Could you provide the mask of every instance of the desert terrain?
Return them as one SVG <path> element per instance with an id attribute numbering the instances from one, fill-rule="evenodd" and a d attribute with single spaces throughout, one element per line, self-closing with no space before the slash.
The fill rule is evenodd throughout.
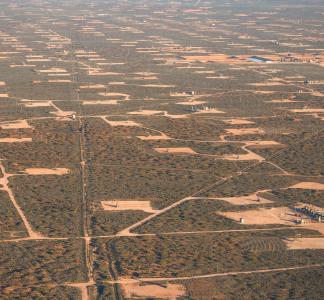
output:
<path id="1" fill-rule="evenodd" d="M 324 4 L 318 0 L 305 1 L 181 0 L 126 0 L 56 1 L 34 0 L 1 0 L 0 9 L 0 299 L 74 299 L 78 300 L 167 299 L 175 300 L 242 299 L 321 299 L 324 292 L 324 116 Z"/>

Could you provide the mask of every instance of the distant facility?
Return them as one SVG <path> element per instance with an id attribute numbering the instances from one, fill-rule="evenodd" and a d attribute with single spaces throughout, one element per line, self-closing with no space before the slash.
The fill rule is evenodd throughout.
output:
<path id="1" fill-rule="evenodd" d="M 260 63 L 272 63 L 273 61 L 269 59 L 257 56 L 252 56 L 248 58 L 247 57 L 247 61 L 251 62 Z"/>

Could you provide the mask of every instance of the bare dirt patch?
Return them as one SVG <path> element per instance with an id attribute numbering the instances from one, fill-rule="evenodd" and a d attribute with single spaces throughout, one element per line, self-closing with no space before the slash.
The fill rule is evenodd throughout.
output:
<path id="1" fill-rule="evenodd" d="M 320 92 L 316 91 L 317 92 L 313 92 L 312 95 L 315 96 L 320 97 L 324 97 L 324 94 Z"/>
<path id="2" fill-rule="evenodd" d="M 294 112 L 295 113 L 324 113 L 324 109 L 318 108 L 305 108 L 301 109 L 291 109 L 290 111 Z"/>
<path id="3" fill-rule="evenodd" d="M 114 127 L 121 126 L 138 127 L 142 126 L 141 125 L 135 122 L 130 120 L 122 121 L 111 121 L 104 118 L 104 119 L 109 125 Z"/>
<path id="4" fill-rule="evenodd" d="M 36 70 L 40 73 L 66 73 L 67 71 L 66 69 L 60 68 L 49 68 L 51 69 Z"/>
<path id="5" fill-rule="evenodd" d="M 134 73 L 134 74 L 142 76 L 149 76 L 158 75 L 158 73 L 148 72 L 138 72 Z"/>
<path id="6" fill-rule="evenodd" d="M 240 135 L 257 134 L 263 134 L 265 133 L 263 129 L 259 128 L 239 128 L 241 129 L 233 128 L 229 128 L 231 129 L 226 129 L 227 133 L 228 133 L 232 135 Z"/>
<path id="7" fill-rule="evenodd" d="M 275 103 L 295 103 L 300 101 L 297 101 L 289 99 L 274 99 L 270 101 L 266 101 L 266 102 Z"/>
<path id="8" fill-rule="evenodd" d="M 296 218 L 295 213 L 292 209 L 286 207 L 276 207 L 272 208 L 262 208 L 254 210 L 249 210 L 237 212 L 223 212 L 218 214 L 222 215 L 235 221 L 239 222 L 242 217 L 244 220 L 244 224 L 253 225 L 275 224 L 292 225 L 296 225 L 297 216 Z"/>
<path id="9" fill-rule="evenodd" d="M 290 239 L 284 240 L 284 241 L 289 249 L 292 250 L 311 249 L 324 249 L 324 237 L 322 237 L 317 238 L 302 238 Z"/>
<path id="10" fill-rule="evenodd" d="M 32 101 L 24 103 L 24 106 L 27 107 L 50 107 L 51 105 L 50 101 L 37 101 L 33 102 Z"/>
<path id="11" fill-rule="evenodd" d="M 271 146 L 281 146 L 283 145 L 275 141 L 273 141 L 267 140 L 269 141 L 263 140 L 265 141 L 260 140 L 257 140 L 253 141 L 244 141 L 245 145 L 248 146 L 260 147 Z"/>
<path id="12" fill-rule="evenodd" d="M 90 85 L 80 85 L 80 89 L 99 89 L 106 88 L 106 86 L 102 84 L 92 84 Z"/>
<path id="13" fill-rule="evenodd" d="M 256 94 L 262 94 L 260 95 L 267 94 L 273 94 L 276 92 L 274 91 L 260 90 L 252 92 Z"/>
<path id="14" fill-rule="evenodd" d="M 94 71 L 90 71 L 88 75 L 91 76 L 114 76 L 123 75 L 122 73 L 112 72 L 106 72 Z"/>
<path id="15" fill-rule="evenodd" d="M 1 129 L 28 129 L 32 128 L 28 123 L 26 120 L 19 120 L 17 121 L 16 121 L 1 125 L 0 126 Z"/>
<path id="16" fill-rule="evenodd" d="M 172 119 L 185 119 L 189 117 L 189 115 L 187 114 L 175 114 L 177 115 L 170 114 L 166 112 L 164 115 L 166 117 Z"/>
<path id="17" fill-rule="evenodd" d="M 254 124 L 254 122 L 244 119 L 226 119 L 228 120 L 224 120 L 222 121 L 228 124 L 235 125 L 249 125 Z"/>
<path id="18" fill-rule="evenodd" d="M 131 79 L 136 80 L 143 80 L 141 81 L 150 80 L 158 80 L 159 78 L 155 76 L 148 76 L 144 77 L 145 76 L 141 77 L 134 77 Z"/>
<path id="19" fill-rule="evenodd" d="M 119 82 L 115 81 L 116 82 L 112 81 L 107 83 L 110 85 L 124 85 L 127 83 L 123 82 Z"/>
<path id="20" fill-rule="evenodd" d="M 189 147 L 175 147 L 173 148 L 154 148 L 154 150 L 160 153 L 167 154 L 186 154 L 199 154 L 193 150 Z"/>
<path id="21" fill-rule="evenodd" d="M 169 140 L 173 138 L 171 138 L 166 135 L 149 135 L 147 136 L 137 136 L 137 138 L 138 138 L 145 141 L 158 140 Z"/>
<path id="22" fill-rule="evenodd" d="M 118 101 L 120 100 L 96 100 L 92 101 L 88 100 L 90 101 L 86 100 L 88 101 L 83 101 L 82 104 L 85 105 L 115 105 L 119 104 Z"/>
<path id="23" fill-rule="evenodd" d="M 208 76 L 205 78 L 212 79 L 219 79 L 223 80 L 227 79 L 231 79 L 234 77 L 230 76 Z"/>
<path id="24" fill-rule="evenodd" d="M 186 291 L 183 285 L 177 284 L 170 284 L 162 285 L 142 283 L 138 282 L 132 283 L 122 283 L 121 285 L 123 290 L 125 294 L 125 299 L 135 299 L 140 298 L 151 299 L 151 298 L 176 300 L 179 296 L 185 296 Z"/>
<path id="25" fill-rule="evenodd" d="M 0 138 L 0 143 L 15 143 L 28 142 L 32 142 L 32 138 Z"/>
<path id="26" fill-rule="evenodd" d="M 226 112 L 213 108 L 204 108 L 206 109 L 197 110 L 199 111 L 195 112 L 195 114 L 221 114 Z"/>
<path id="27" fill-rule="evenodd" d="M 101 201 L 101 204 L 104 210 L 113 211 L 135 210 L 139 210 L 150 213 L 155 213 L 158 211 L 153 209 L 150 203 L 150 201 L 140 201 L 132 200 L 128 201 L 122 200 L 123 199 L 119 200 L 115 199 L 117 200 L 105 201 Z"/>
<path id="28" fill-rule="evenodd" d="M 222 160 L 223 159 L 231 161 L 241 161 L 252 160 L 263 161 L 264 159 L 264 158 L 255 153 L 251 151 L 247 151 L 249 152 L 245 154 L 241 154 L 235 155 L 237 154 L 231 154 L 222 156 Z"/>
<path id="29" fill-rule="evenodd" d="M 24 173 L 28 175 L 65 175 L 69 173 L 69 170 L 65 168 L 56 168 L 52 169 L 48 168 L 28 168 L 24 170 Z"/>
<path id="30" fill-rule="evenodd" d="M 53 80 L 48 80 L 49 83 L 72 83 L 72 81 L 68 79 L 51 79 Z"/>
<path id="31" fill-rule="evenodd" d="M 290 187 L 287 188 L 289 189 L 302 189 L 319 190 L 324 190 L 324 184 L 316 182 L 301 182 L 299 183 L 294 185 Z"/>
<path id="32" fill-rule="evenodd" d="M 182 105 L 199 105 L 207 103 L 204 101 L 185 101 L 183 102 L 179 102 L 175 104 Z"/>
<path id="33" fill-rule="evenodd" d="M 164 84 L 166 85 L 160 84 L 147 84 L 143 85 L 139 85 L 143 87 L 158 88 L 171 88 L 176 86 L 173 85 L 168 85 Z"/>

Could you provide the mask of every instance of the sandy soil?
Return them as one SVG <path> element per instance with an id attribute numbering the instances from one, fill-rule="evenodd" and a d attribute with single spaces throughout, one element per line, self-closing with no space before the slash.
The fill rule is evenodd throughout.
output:
<path id="1" fill-rule="evenodd" d="M 304 76 L 299 75 L 297 76 L 286 76 L 283 78 L 290 79 L 303 79 L 306 77 Z"/>
<path id="2" fill-rule="evenodd" d="M 151 135 L 147 135 L 149 136 L 137 136 L 137 138 L 138 138 L 145 141 L 146 139 L 146 141 L 155 140 L 169 140 L 173 138 L 171 138 L 166 135 L 155 135 L 157 136 Z"/>
<path id="3" fill-rule="evenodd" d="M 223 155 L 222 158 L 223 159 L 231 161 L 241 161 L 252 160 L 263 161 L 264 159 L 264 158 L 255 153 L 251 151 L 247 151 L 249 152 L 245 154 L 234 155 L 236 154 Z M 245 150 L 247 150 L 246 148 Z"/>
<path id="4" fill-rule="evenodd" d="M 194 71 L 194 73 L 199 74 L 215 74 L 215 71 L 209 71 L 205 70 L 207 71 Z"/>
<path id="5" fill-rule="evenodd" d="M 52 60 L 44 58 L 40 58 L 38 59 L 26 59 L 27 62 L 49 62 Z"/>
<path id="6" fill-rule="evenodd" d="M 229 128 L 231 129 L 226 129 L 227 133 L 234 135 L 239 135 L 256 134 L 261 134 L 265 133 L 263 129 L 259 128 L 242 128 L 238 129 L 234 128 Z"/>
<path id="7" fill-rule="evenodd" d="M 134 115 L 139 115 L 148 116 L 160 114 L 165 112 L 164 111 L 152 110 L 139 110 L 141 111 L 136 111 L 127 113 L 127 114 Z"/>
<path id="8" fill-rule="evenodd" d="M 315 222 L 310 222 L 312 223 L 307 223 L 304 225 L 303 226 L 308 229 L 313 230 L 315 230 L 319 232 L 323 235 L 324 235 L 324 223 L 322 222 L 323 223 Z"/>
<path id="9" fill-rule="evenodd" d="M 252 146 L 256 147 L 261 146 L 259 147 L 268 146 L 281 146 L 283 145 L 275 141 L 269 141 L 271 140 L 265 141 L 267 140 L 262 141 L 260 140 L 256 140 L 254 141 L 244 141 L 245 145 L 248 146 Z"/>
<path id="10" fill-rule="evenodd" d="M 183 102 L 179 102 L 175 104 L 182 105 L 199 105 L 207 103 L 204 101 L 185 101 Z"/>
<path id="11" fill-rule="evenodd" d="M 123 283 L 121 284 L 123 292 L 125 293 L 125 299 L 136 299 L 140 297 L 142 299 L 156 299 L 154 298 L 163 299 L 175 300 L 181 296 L 185 296 L 186 291 L 183 285 L 179 284 L 169 284 L 171 283 L 166 284 L 166 287 L 155 284 L 151 284 L 136 282 L 132 283 Z"/>
<path id="12" fill-rule="evenodd" d="M 254 122 L 244 119 L 230 119 L 226 120 L 224 120 L 222 121 L 228 124 L 235 125 L 247 125 L 254 124 Z"/>
<path id="13" fill-rule="evenodd" d="M 223 79 L 221 80 L 227 79 L 231 79 L 234 77 L 230 76 L 208 76 L 205 78 L 212 79 Z"/>
<path id="14" fill-rule="evenodd" d="M 289 249 L 293 250 L 298 249 L 324 249 L 324 237 L 320 237 L 322 238 L 300 238 L 285 240 L 284 241 Z"/>
<path id="15" fill-rule="evenodd" d="M 239 222 L 241 217 L 244 219 L 244 224 L 256 225 L 271 224 L 295 225 L 296 225 L 297 216 L 295 216 L 295 212 L 287 207 L 276 207 L 274 208 L 262 208 L 254 210 L 249 210 L 237 212 L 223 212 L 218 214 L 222 214 L 221 215 Z"/>
<path id="16" fill-rule="evenodd" d="M 147 84 L 143 85 L 139 85 L 143 87 L 159 88 L 168 88 L 175 87 L 174 85 L 170 85 L 154 84 Z"/>
<path id="17" fill-rule="evenodd" d="M 72 81 L 68 79 L 55 79 L 51 80 L 48 80 L 49 83 L 71 83 Z"/>
<path id="18" fill-rule="evenodd" d="M 104 118 L 104 119 L 109 125 L 114 127 L 121 126 L 128 126 L 132 127 L 141 126 L 141 125 L 133 121 L 128 120 L 126 121 L 111 121 Z"/>
<path id="19" fill-rule="evenodd" d="M 300 102 L 298 101 L 297 101 L 289 99 L 274 99 L 270 101 L 266 101 L 266 102 L 277 103 L 291 103 Z"/>
<path id="20" fill-rule="evenodd" d="M 120 100 L 95 100 L 91 101 L 83 101 L 82 104 L 85 105 L 115 105 L 119 104 L 118 101 Z"/>
<path id="21" fill-rule="evenodd" d="M 183 92 L 177 92 L 173 93 L 170 93 L 170 96 L 173 97 L 186 97 L 189 95 L 187 93 Z"/>
<path id="22" fill-rule="evenodd" d="M 93 84 L 91 85 L 80 85 L 80 89 L 101 89 L 106 87 L 105 85 L 99 84 Z"/>
<path id="23" fill-rule="evenodd" d="M 50 101 L 36 101 L 38 102 L 34 101 L 36 102 L 28 102 L 24 103 L 24 106 L 27 107 L 47 107 L 51 106 L 51 105 Z"/>
<path id="24" fill-rule="evenodd" d="M 66 69 L 60 68 L 52 68 L 48 69 L 38 70 L 38 72 L 43 73 L 66 73 L 67 71 Z"/>
<path id="25" fill-rule="evenodd" d="M 258 196 L 258 194 L 263 192 L 267 192 L 269 190 L 261 190 L 246 196 L 233 197 L 229 197 L 217 198 L 217 199 L 226 201 L 233 205 L 241 205 L 260 204 L 264 204 L 273 203 L 273 201 L 268 200 L 262 197 Z"/>
<path id="26" fill-rule="evenodd" d="M 324 109 L 318 108 L 305 108 L 301 109 L 291 109 L 290 111 L 294 112 L 295 113 L 324 113 Z"/>
<path id="27" fill-rule="evenodd" d="M 220 114 L 224 113 L 226 112 L 213 108 L 209 109 L 205 109 L 199 110 L 196 112 L 194 113 L 197 114 L 215 114 L 213 113 Z"/>
<path id="28" fill-rule="evenodd" d="M 52 169 L 46 168 L 28 168 L 24 170 L 24 174 L 25 173 L 29 175 L 65 175 L 69 173 L 69 170 L 65 168 L 56 168 Z"/>
<path id="29" fill-rule="evenodd" d="M 19 120 L 17 121 L 16 121 L 1 125 L 0 126 L 1 129 L 28 129 L 32 128 L 28 123 L 26 120 Z"/>
<path id="30" fill-rule="evenodd" d="M 158 80 L 159 78 L 155 76 L 149 76 L 145 77 L 134 77 L 131 79 L 136 80 L 143 80 L 141 81 L 150 80 Z"/>
<path id="31" fill-rule="evenodd" d="M 278 82 L 272 81 L 274 82 L 269 81 L 271 82 L 255 83 L 251 83 L 247 85 L 259 87 L 270 86 L 280 86 L 284 85 L 284 84 L 280 82 Z"/>
<path id="32" fill-rule="evenodd" d="M 94 71 L 90 71 L 88 75 L 91 76 L 115 76 L 122 75 L 124 74 L 113 72 L 104 72 Z"/>
<path id="33" fill-rule="evenodd" d="M 312 95 L 315 96 L 320 97 L 324 97 L 324 94 L 320 92 L 313 92 Z"/>
<path id="34" fill-rule="evenodd" d="M 289 189 L 302 189 L 319 190 L 324 190 L 324 184 L 316 182 L 301 182 L 297 184 L 290 187 L 287 188 Z"/>
<path id="35" fill-rule="evenodd" d="M 35 65 L 31 64 L 24 64 L 20 65 L 16 64 L 11 64 L 10 67 L 13 68 L 28 68 L 35 67 Z"/>
<path id="36" fill-rule="evenodd" d="M 173 115 L 166 112 L 164 115 L 164 116 L 169 118 L 172 119 L 185 119 L 189 117 L 189 115 L 185 114 L 183 114 Z"/>
<path id="37" fill-rule="evenodd" d="M 31 142 L 32 140 L 32 138 L 0 138 L 0 143 L 9 143 L 24 142 Z"/>
<path id="38" fill-rule="evenodd" d="M 10 96 L 6 93 L 1 93 L 0 96 L 0 98 L 7 98 Z"/>
<path id="39" fill-rule="evenodd" d="M 252 93 L 258 94 L 262 94 L 260 95 L 265 94 L 273 94 L 276 92 L 274 91 L 269 91 L 263 90 L 265 91 L 260 90 L 259 91 L 255 91 Z"/>
<path id="40" fill-rule="evenodd" d="M 119 200 L 115 199 L 117 200 L 109 201 L 101 201 L 101 204 L 104 210 L 113 211 L 134 210 L 139 210 L 150 213 L 155 213 L 158 211 L 153 209 L 150 203 L 150 201 L 139 201 L 133 200 L 129 201 Z"/>
<path id="41" fill-rule="evenodd" d="M 134 74 L 142 76 L 149 76 L 158 75 L 158 73 L 148 72 L 135 72 Z"/>
<path id="42" fill-rule="evenodd" d="M 189 147 L 174 147 L 172 148 L 154 148 L 154 150 L 160 153 L 168 153 L 173 154 L 177 153 L 188 154 L 199 154 L 193 150 Z"/>
<path id="43" fill-rule="evenodd" d="M 124 85 L 127 83 L 123 82 L 119 82 L 115 81 L 116 82 L 108 82 L 109 85 Z"/>

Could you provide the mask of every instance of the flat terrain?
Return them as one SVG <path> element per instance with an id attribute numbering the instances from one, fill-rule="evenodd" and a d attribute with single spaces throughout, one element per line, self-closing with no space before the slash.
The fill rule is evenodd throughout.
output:
<path id="1" fill-rule="evenodd" d="M 188 0 L 142 0 L 42 1 L 2 0 L 0 4 L 0 299 L 182 299 L 320 299 L 323 294 L 324 246 L 324 71 L 323 2 L 318 0 L 254 1 Z"/>

